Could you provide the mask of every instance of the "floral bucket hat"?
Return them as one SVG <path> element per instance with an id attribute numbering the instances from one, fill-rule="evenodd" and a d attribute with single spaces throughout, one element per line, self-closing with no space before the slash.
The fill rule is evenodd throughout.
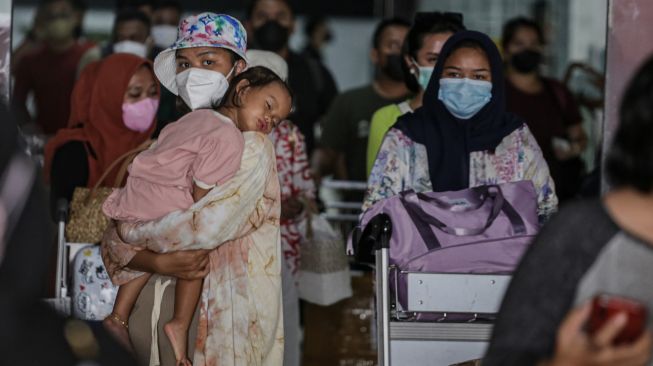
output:
<path id="1" fill-rule="evenodd" d="M 245 29 L 237 19 L 228 15 L 205 12 L 200 14 L 188 16 L 180 22 L 176 41 L 172 46 L 158 54 L 154 61 L 154 72 L 161 83 L 174 94 L 178 96 L 178 89 L 176 83 L 176 51 L 180 49 L 199 47 L 216 47 L 230 50 L 246 60 L 247 36 Z"/>

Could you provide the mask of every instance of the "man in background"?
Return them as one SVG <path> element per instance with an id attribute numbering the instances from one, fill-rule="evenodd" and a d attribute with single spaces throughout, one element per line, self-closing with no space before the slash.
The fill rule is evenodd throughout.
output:
<path id="1" fill-rule="evenodd" d="M 294 111 L 288 118 L 296 124 L 306 139 L 307 150 L 310 155 L 315 145 L 314 129 L 319 119 L 323 116 L 337 92 L 336 84 L 330 72 L 321 64 L 313 59 L 301 55 L 290 50 L 288 41 L 295 28 L 295 19 L 293 10 L 288 0 L 253 0 L 247 11 L 245 24 L 248 34 L 248 43 L 252 49 L 260 49 L 275 52 L 285 59 L 288 64 L 288 82 L 294 94 Z"/>
<path id="2" fill-rule="evenodd" d="M 375 67 L 375 78 L 371 84 L 347 91 L 339 95 L 334 101 L 322 123 L 322 133 L 319 146 L 314 158 L 314 171 L 318 178 L 332 174 L 338 180 L 366 181 L 366 152 L 371 118 L 375 111 L 386 105 L 403 101 L 407 98 L 409 92 L 403 80 L 400 52 L 405 38 L 409 30 L 410 22 L 397 18 L 383 20 L 377 27 L 373 36 L 370 58 Z M 362 201 L 362 196 L 357 195 L 349 198 Z"/>
<path id="3" fill-rule="evenodd" d="M 26 129 L 51 135 L 67 125 L 70 109 L 70 97 L 76 78 L 78 66 L 81 58 L 88 49 L 93 48 L 93 43 L 75 40 L 75 30 L 78 26 L 79 18 L 75 16 L 75 8 L 70 0 L 44 0 L 41 5 L 42 17 L 44 24 L 43 41 L 34 51 L 24 56 L 20 63 L 16 65 L 15 82 L 13 99 L 14 107 L 22 124 L 28 124 L 33 127 Z M 35 103 L 34 115 L 30 115 L 27 105 L 28 96 L 32 93 Z"/>

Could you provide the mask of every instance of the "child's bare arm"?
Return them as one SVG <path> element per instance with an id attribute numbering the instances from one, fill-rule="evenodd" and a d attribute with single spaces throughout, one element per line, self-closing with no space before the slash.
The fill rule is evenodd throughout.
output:
<path id="1" fill-rule="evenodd" d="M 194 182 L 193 186 L 193 190 L 192 194 L 194 202 L 197 202 L 203 198 L 210 190 L 211 189 L 204 189 L 200 187 L 196 184 Z"/>

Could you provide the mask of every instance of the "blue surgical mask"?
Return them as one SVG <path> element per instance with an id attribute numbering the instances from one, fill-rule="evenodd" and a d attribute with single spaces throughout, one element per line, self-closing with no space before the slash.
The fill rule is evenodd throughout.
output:
<path id="1" fill-rule="evenodd" d="M 417 81 L 420 86 L 422 90 L 426 90 L 427 87 L 429 83 L 434 67 L 430 66 L 421 66 L 414 60 L 413 59 L 413 63 L 418 69 Z"/>
<path id="2" fill-rule="evenodd" d="M 488 81 L 453 78 L 442 78 L 440 81 L 440 87 L 438 95 L 438 99 L 442 101 L 449 112 L 456 117 L 460 119 L 468 119 L 472 117 L 486 105 L 492 99 L 492 83 Z"/>

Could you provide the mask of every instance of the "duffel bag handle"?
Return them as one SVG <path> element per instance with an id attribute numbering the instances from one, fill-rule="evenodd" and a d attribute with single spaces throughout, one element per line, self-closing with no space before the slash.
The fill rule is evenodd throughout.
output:
<path id="1" fill-rule="evenodd" d="M 436 227 L 442 231 L 451 235 L 460 236 L 469 236 L 482 234 L 487 228 L 491 226 L 494 221 L 501 211 L 504 202 L 504 198 L 500 188 L 497 186 L 486 186 L 486 199 L 481 200 L 481 207 L 488 199 L 492 199 L 492 207 L 485 224 L 481 227 L 474 228 L 452 227 L 447 225 L 425 211 L 422 207 L 420 197 L 412 190 L 402 192 L 401 202 L 412 217 L 411 211 L 416 214 L 425 222 Z M 453 210 L 450 207 L 449 211 Z"/>
<path id="2" fill-rule="evenodd" d="M 482 207 L 485 203 L 487 199 L 491 197 L 491 193 L 489 191 L 490 186 L 477 186 L 469 189 L 473 191 L 479 196 L 479 201 L 477 204 L 468 206 L 461 206 L 450 203 L 440 199 L 436 197 L 431 197 L 421 192 L 416 192 L 416 193 L 412 190 L 406 191 L 410 194 L 415 193 L 419 200 L 431 203 L 440 208 L 452 212 L 464 212 L 473 211 L 478 209 Z M 501 191 L 498 192 L 501 194 Z"/>
<path id="3" fill-rule="evenodd" d="M 404 207 L 411 218 L 416 224 L 419 233 L 429 249 L 435 249 L 441 246 L 437 238 L 430 228 L 416 223 L 422 222 L 435 227 L 442 231 L 451 235 L 460 236 L 465 236 L 478 235 L 484 232 L 490 227 L 501 211 L 507 216 L 511 224 L 515 234 L 526 234 L 526 227 L 524 221 L 518 213 L 504 197 L 500 187 L 496 185 L 476 187 L 472 191 L 479 193 L 481 203 L 471 207 L 457 212 L 468 212 L 472 210 L 477 209 L 484 205 L 488 199 L 492 200 L 492 208 L 484 226 L 479 228 L 472 228 L 452 227 L 447 225 L 433 216 L 425 212 L 420 201 L 434 203 L 437 207 L 451 211 L 455 211 L 454 206 L 439 199 L 428 196 L 422 193 L 417 193 L 412 190 L 402 192 L 400 199 Z"/>

